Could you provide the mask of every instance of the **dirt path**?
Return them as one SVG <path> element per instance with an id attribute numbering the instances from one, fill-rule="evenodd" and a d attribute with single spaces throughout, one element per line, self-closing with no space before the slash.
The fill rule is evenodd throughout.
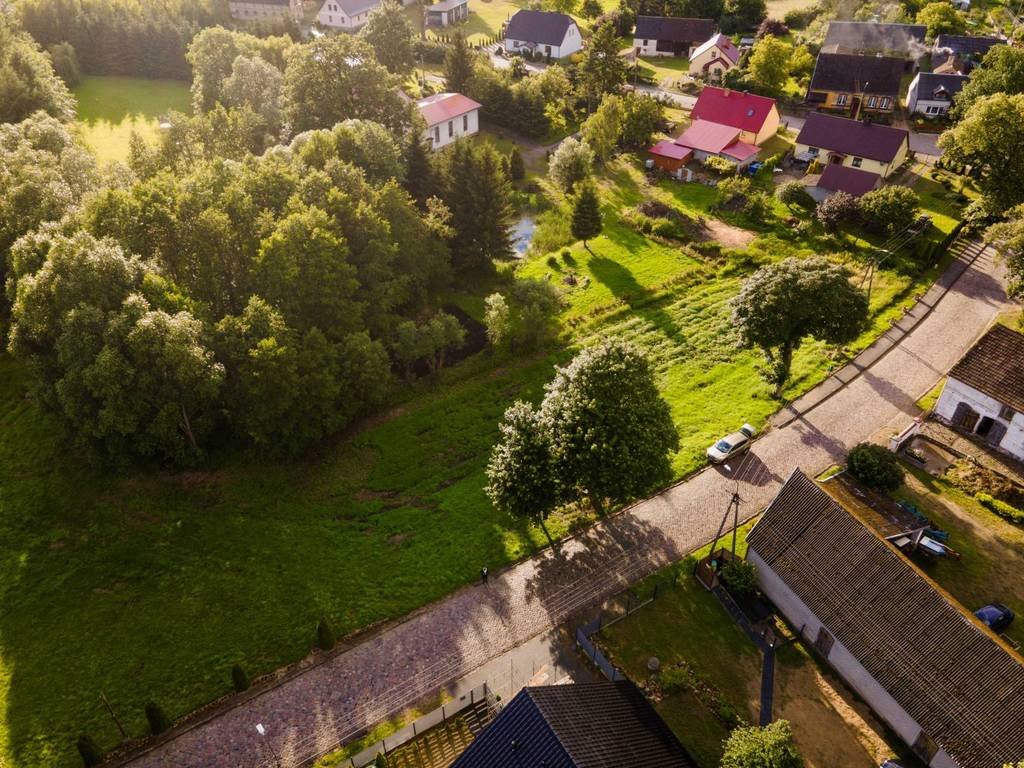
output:
<path id="1" fill-rule="evenodd" d="M 705 228 L 712 234 L 709 239 L 719 242 L 723 247 L 734 248 L 744 248 L 757 236 L 754 232 L 731 225 L 711 216 L 704 218 Z"/>
<path id="2" fill-rule="evenodd" d="M 731 477 L 722 468 L 711 468 L 642 502 L 561 544 L 557 553 L 550 550 L 494 575 L 486 587 L 468 586 L 341 654 L 201 724 L 136 759 L 131 765 L 149 768 L 226 768 L 272 766 L 280 755 L 281 765 L 291 766 L 327 750 L 577 613 L 711 540 L 738 482 L 744 517 L 749 518 L 765 507 L 786 477 L 798 466 L 813 476 L 842 458 L 849 447 L 881 430 L 902 427 L 918 411 L 914 402 L 931 388 L 1006 306 L 1002 274 L 988 250 L 956 281 L 929 315 L 858 377 L 808 412 L 799 413 L 787 426 L 767 431 Z M 262 722 L 267 734 L 260 740 L 253 727 Z"/>

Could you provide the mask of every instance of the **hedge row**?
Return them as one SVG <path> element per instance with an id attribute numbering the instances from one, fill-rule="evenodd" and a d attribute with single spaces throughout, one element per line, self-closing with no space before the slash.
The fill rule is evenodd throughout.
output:
<path id="1" fill-rule="evenodd" d="M 980 504 L 999 516 L 1011 522 L 1019 524 L 1024 524 L 1024 511 L 1013 506 L 986 493 L 979 493 L 975 497 Z"/>

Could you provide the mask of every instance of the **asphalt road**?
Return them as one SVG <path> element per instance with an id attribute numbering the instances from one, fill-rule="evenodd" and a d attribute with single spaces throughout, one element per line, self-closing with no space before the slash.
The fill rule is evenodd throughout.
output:
<path id="1" fill-rule="evenodd" d="M 807 413 L 760 438 L 733 476 L 723 468 L 712 468 L 643 502 L 549 551 L 492 576 L 489 585 L 466 587 L 340 654 L 202 724 L 133 761 L 136 768 L 232 768 L 294 764 L 351 737 L 545 631 L 711 540 L 734 489 L 742 496 L 744 517 L 752 516 L 764 507 L 790 472 L 798 467 L 813 475 L 841 459 L 852 444 L 903 427 L 916 412 L 914 402 L 938 380 L 989 325 L 1006 303 L 1001 272 L 988 250 L 957 280 L 926 318 L 861 375 Z M 254 728 L 262 723 L 267 735 L 260 738 Z"/>

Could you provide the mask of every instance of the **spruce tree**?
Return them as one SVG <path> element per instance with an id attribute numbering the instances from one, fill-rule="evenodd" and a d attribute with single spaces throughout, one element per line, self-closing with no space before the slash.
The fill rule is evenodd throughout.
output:
<path id="1" fill-rule="evenodd" d="M 452 92 L 465 93 L 468 89 L 473 71 L 472 53 L 461 32 L 456 34 L 451 45 L 446 53 L 444 69 L 445 75 L 445 86 L 447 91 Z"/>
<path id="2" fill-rule="evenodd" d="M 412 130 L 405 147 L 404 156 L 406 169 L 404 187 L 411 197 L 422 206 L 428 198 L 436 193 L 436 181 L 433 168 L 430 161 L 428 148 L 418 131 Z"/>
<path id="3" fill-rule="evenodd" d="M 585 247 L 589 250 L 588 240 L 600 234 L 603 226 L 598 196 L 592 184 L 582 186 L 574 201 L 572 214 L 571 229 L 572 234 L 577 240 L 582 240 Z"/>
<path id="4" fill-rule="evenodd" d="M 512 181 L 519 181 L 525 178 L 525 165 L 520 151 L 518 146 L 513 146 L 509 159 L 510 177 Z"/>

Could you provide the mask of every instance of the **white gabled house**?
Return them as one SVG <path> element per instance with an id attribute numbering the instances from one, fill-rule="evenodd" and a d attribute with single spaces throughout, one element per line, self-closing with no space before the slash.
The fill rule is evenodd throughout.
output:
<path id="1" fill-rule="evenodd" d="M 448 145 L 460 138 L 476 134 L 479 129 L 479 111 L 482 105 L 460 93 L 441 93 L 419 100 L 416 105 L 427 126 L 424 137 L 430 144 L 432 149 L 436 150 Z"/>
<path id="2" fill-rule="evenodd" d="M 947 114 L 952 105 L 955 95 L 960 92 L 969 79 L 965 74 L 947 73 L 919 72 L 914 78 L 909 86 L 907 98 L 907 110 L 910 114 L 919 113 L 929 116 L 935 116 Z"/>
<path id="3" fill-rule="evenodd" d="M 989 446 L 1009 454 L 1020 460 L 1024 460 L 1024 335 L 1001 325 L 996 325 L 980 338 L 977 342 L 951 370 L 934 410 L 934 415 L 943 421 L 986 442 Z"/>
<path id="4" fill-rule="evenodd" d="M 317 23 L 326 28 L 353 31 L 358 30 L 367 23 L 370 14 L 380 5 L 380 0 L 325 0 L 317 15 Z"/>
<path id="5" fill-rule="evenodd" d="M 554 59 L 564 58 L 582 49 L 583 43 L 581 31 L 575 21 L 567 14 L 551 12 L 521 9 L 508 22 L 504 33 L 506 50 L 514 53 L 537 54 Z"/>

